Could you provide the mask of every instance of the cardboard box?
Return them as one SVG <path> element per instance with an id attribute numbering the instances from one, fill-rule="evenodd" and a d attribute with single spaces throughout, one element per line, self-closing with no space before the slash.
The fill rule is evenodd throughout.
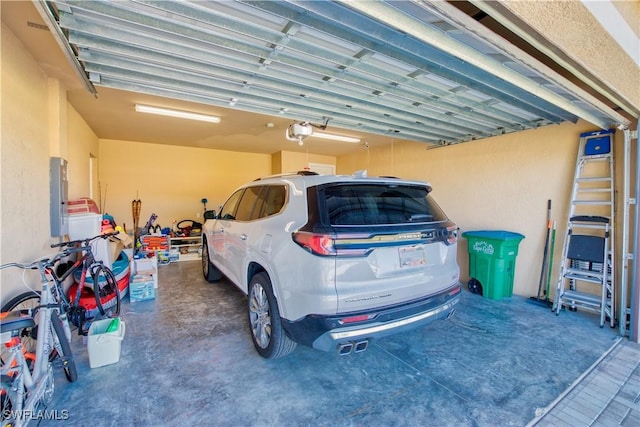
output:
<path id="1" fill-rule="evenodd" d="M 111 253 L 110 242 L 106 239 L 97 239 L 91 242 L 91 246 L 94 257 L 97 261 L 102 261 L 105 266 L 109 268 L 112 268 L 113 259 Z"/>
<path id="2" fill-rule="evenodd" d="M 125 233 L 121 232 L 119 232 L 119 233 L 111 238 L 113 239 L 111 240 L 120 242 L 125 248 L 130 246 L 134 243 L 132 237 Z"/>
<path id="3" fill-rule="evenodd" d="M 149 281 L 152 281 L 154 289 L 158 289 L 158 280 L 157 276 L 158 268 L 158 262 L 157 257 L 153 256 L 155 257 L 138 259 L 132 258 L 130 264 L 130 270 L 131 274 L 130 285 L 134 280 L 137 276 L 146 276 L 150 277 Z"/>
<path id="4" fill-rule="evenodd" d="M 124 248 L 124 246 L 121 242 L 112 240 L 108 242 L 109 246 L 109 252 L 111 263 L 114 263 L 117 259 Z"/>
<path id="5" fill-rule="evenodd" d="M 132 280 L 129 285 L 129 295 L 131 303 L 148 300 L 155 299 L 156 294 L 154 285 L 156 282 L 155 276 L 145 275 L 136 275 Z"/>

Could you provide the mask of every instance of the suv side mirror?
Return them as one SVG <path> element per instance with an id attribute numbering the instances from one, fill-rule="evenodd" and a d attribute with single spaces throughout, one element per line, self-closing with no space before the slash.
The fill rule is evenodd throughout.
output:
<path id="1" fill-rule="evenodd" d="M 214 219 L 216 218 L 216 214 L 215 210 L 208 210 L 206 211 L 205 211 L 203 216 L 205 220 L 210 219 Z"/>

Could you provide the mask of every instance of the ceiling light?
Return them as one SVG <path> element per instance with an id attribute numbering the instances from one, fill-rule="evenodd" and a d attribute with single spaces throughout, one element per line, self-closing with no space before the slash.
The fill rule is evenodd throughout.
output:
<path id="1" fill-rule="evenodd" d="M 220 117 L 204 114 L 197 113 L 193 112 L 169 109 L 145 105 L 136 104 L 135 109 L 137 112 L 148 113 L 167 116 L 187 119 L 194 120 L 204 121 L 214 123 L 220 123 Z"/>
<path id="2" fill-rule="evenodd" d="M 359 143 L 361 139 L 354 137 L 346 136 L 327 133 L 316 131 L 314 130 L 310 137 L 315 137 L 339 141 L 353 143 Z"/>

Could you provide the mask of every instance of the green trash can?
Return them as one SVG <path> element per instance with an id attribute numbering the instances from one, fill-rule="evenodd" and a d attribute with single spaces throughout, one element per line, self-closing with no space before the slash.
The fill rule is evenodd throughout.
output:
<path id="1" fill-rule="evenodd" d="M 471 278 L 479 281 L 482 286 L 482 293 L 484 297 L 495 300 L 512 296 L 516 257 L 520 241 L 526 237 L 522 234 L 500 230 L 484 230 L 480 231 L 469 231 L 462 234 L 468 241 L 469 263 L 469 274 Z"/>

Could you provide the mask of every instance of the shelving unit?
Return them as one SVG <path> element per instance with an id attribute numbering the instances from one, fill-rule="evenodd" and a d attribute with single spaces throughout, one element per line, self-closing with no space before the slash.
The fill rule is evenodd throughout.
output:
<path id="1" fill-rule="evenodd" d="M 170 249 L 174 250 L 178 249 L 179 255 L 178 261 L 183 261 L 196 260 L 200 259 L 201 254 L 200 251 L 202 244 L 202 239 L 201 234 L 197 236 L 183 237 L 174 237 L 170 238 Z"/>

